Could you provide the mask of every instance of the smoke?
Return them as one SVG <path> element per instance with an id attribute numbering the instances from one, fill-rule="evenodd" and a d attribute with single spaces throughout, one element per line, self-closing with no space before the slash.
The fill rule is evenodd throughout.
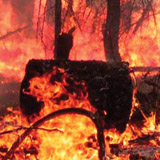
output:
<path id="1" fill-rule="evenodd" d="M 31 24 L 32 22 L 33 15 L 34 9 L 34 0 L 11 0 L 11 4 L 13 8 L 14 15 L 12 21 L 15 24 L 23 25 L 24 24 Z"/>

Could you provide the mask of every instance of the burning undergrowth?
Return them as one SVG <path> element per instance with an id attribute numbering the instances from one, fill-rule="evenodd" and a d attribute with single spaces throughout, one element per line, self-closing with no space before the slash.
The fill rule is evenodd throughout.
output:
<path id="1" fill-rule="evenodd" d="M 1 127 L 0 140 L 0 155 L 1 159 L 26 159 L 30 160 L 45 159 L 66 159 L 85 160 L 89 159 L 94 160 L 101 159 L 100 151 L 104 149 L 100 147 L 104 142 L 99 137 L 99 130 L 104 131 L 105 149 L 105 159 L 159 159 L 160 149 L 159 145 L 160 145 L 159 139 L 160 133 L 159 131 L 160 127 L 156 119 L 158 119 L 157 112 L 150 112 L 149 116 L 145 116 L 142 105 L 142 101 L 138 102 L 138 98 L 134 97 L 133 102 L 132 114 L 124 132 L 120 134 L 115 128 L 108 130 L 104 128 L 104 116 L 108 113 L 98 113 L 96 107 L 92 105 L 88 98 L 89 92 L 88 94 L 86 83 L 85 81 L 77 81 L 62 68 L 53 67 L 49 72 L 38 74 L 34 77 L 30 78 L 29 85 L 26 90 L 24 88 L 23 93 L 27 95 L 32 95 L 36 100 L 39 105 L 40 109 L 34 113 L 30 113 L 27 115 L 25 111 L 26 117 L 18 110 L 8 108 L 8 113 L 5 117 L 1 117 L 0 125 Z M 137 122 L 133 117 L 136 117 Z M 148 80 L 151 81 L 152 78 Z"/>

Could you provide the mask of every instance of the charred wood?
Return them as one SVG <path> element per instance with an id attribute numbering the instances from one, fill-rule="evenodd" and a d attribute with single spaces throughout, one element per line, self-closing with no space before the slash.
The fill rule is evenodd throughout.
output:
<path id="1" fill-rule="evenodd" d="M 58 60 L 68 60 L 69 56 L 69 53 L 73 45 L 73 38 L 72 33 L 74 32 L 75 28 L 76 27 L 74 27 L 70 29 L 68 33 L 64 33 L 60 34 L 56 40 L 56 46 L 57 44 L 56 49 L 56 57 L 54 57 Z"/>
<path id="2" fill-rule="evenodd" d="M 21 126 L 21 127 L 11 130 L 3 131 L 5 132 L 0 132 L 0 135 L 8 134 L 19 131 L 20 130 L 24 130 L 29 129 L 29 127 L 25 127 Z M 40 128 L 31 128 L 34 130 L 41 130 L 49 132 L 55 131 L 62 132 L 62 133 L 64 132 L 60 130 L 55 128 L 56 129 L 52 129 Z"/>
<path id="3" fill-rule="evenodd" d="M 132 144 L 147 145 L 149 145 L 151 143 L 150 140 L 155 140 L 156 138 L 159 143 L 158 137 L 160 136 L 160 133 L 158 132 L 152 132 L 146 135 L 147 134 L 145 134 L 140 137 L 136 138 L 138 139 L 130 140 L 129 143 Z"/>
<path id="4" fill-rule="evenodd" d="M 99 61 L 60 61 L 54 60 L 56 61 L 46 60 L 47 61 L 39 60 L 30 60 L 26 68 L 26 73 L 21 85 L 20 94 L 20 107 L 24 115 L 28 116 L 32 116 L 34 114 L 38 114 L 43 106 L 43 101 L 36 102 L 36 97 L 32 97 L 31 95 L 28 95 L 23 92 L 27 90 L 29 86 L 29 80 L 37 76 L 37 75 L 41 76 L 47 72 L 51 72 L 54 66 L 64 69 L 66 73 L 70 75 L 72 79 L 79 82 L 84 81 L 87 87 L 88 94 L 88 98 L 91 104 L 97 109 L 99 113 L 107 112 L 107 115 L 105 117 L 105 128 L 109 129 L 110 128 L 117 128 L 118 131 L 122 132 L 125 130 L 127 122 L 128 122 L 132 104 L 132 96 L 133 88 L 130 75 L 129 74 L 128 63 L 107 63 Z M 72 92 L 72 86 L 74 82 L 68 80 L 69 87 L 67 92 Z M 52 81 L 60 80 L 58 75 L 54 76 L 56 77 L 52 77 Z M 76 89 L 75 92 L 78 92 L 80 86 L 75 85 Z M 63 96 L 62 100 L 67 96 Z"/>

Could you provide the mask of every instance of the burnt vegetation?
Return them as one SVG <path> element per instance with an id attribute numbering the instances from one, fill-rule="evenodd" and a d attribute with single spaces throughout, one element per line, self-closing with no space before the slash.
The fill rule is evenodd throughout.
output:
<path id="1" fill-rule="evenodd" d="M 132 116 L 130 116 L 132 106 L 133 88 L 132 80 L 130 75 L 131 71 L 127 62 L 121 62 L 121 57 L 119 51 L 119 39 L 122 34 L 129 33 L 130 31 L 135 34 L 140 29 L 143 24 L 144 20 L 149 19 L 150 17 L 154 18 L 155 24 L 156 26 L 155 12 L 153 8 L 154 4 L 152 0 L 132 0 L 120 3 L 120 0 L 104 0 L 100 1 L 92 0 L 86 0 L 86 7 L 91 9 L 90 10 L 85 20 L 79 19 L 80 15 L 85 14 L 87 8 L 83 8 L 80 3 L 81 12 L 76 13 L 73 9 L 73 0 L 67 0 L 68 6 L 67 10 L 62 7 L 61 0 L 55 0 L 55 4 L 49 0 L 48 0 L 43 15 L 39 15 L 37 29 L 37 36 L 40 36 L 45 48 L 47 48 L 44 38 L 44 22 L 47 21 L 53 24 L 55 32 L 53 37 L 54 41 L 54 47 L 51 47 L 54 53 L 55 60 L 30 60 L 26 67 L 26 73 L 21 85 L 20 94 L 20 107 L 23 114 L 27 117 L 30 123 L 30 116 L 34 117 L 38 115 L 43 107 L 45 107 L 43 101 L 37 101 L 37 98 L 27 94 L 30 80 L 38 75 L 40 77 L 47 72 L 51 72 L 54 66 L 64 69 L 70 76 L 66 81 L 68 85 L 64 86 L 69 94 L 77 93 L 77 99 L 81 99 L 81 94 L 79 94 L 82 89 L 82 95 L 86 95 L 86 88 L 82 85 L 74 83 L 84 81 L 87 88 L 88 98 L 91 104 L 97 109 L 97 113 L 92 113 L 83 109 L 72 108 L 64 109 L 51 113 L 36 122 L 29 128 L 21 127 L 15 130 L 25 130 L 25 132 L 17 139 L 9 150 L 5 147 L 0 147 L 0 151 L 7 154 L 3 156 L 3 160 L 7 159 L 13 156 L 20 143 L 30 134 L 33 129 L 45 129 L 38 127 L 49 119 L 62 115 L 74 113 L 89 117 L 95 123 L 97 130 L 97 144 L 93 145 L 96 141 L 95 137 L 91 137 L 86 144 L 87 147 L 95 148 L 99 148 L 99 160 L 105 160 L 105 144 L 103 131 L 106 129 L 116 128 L 122 134 L 125 130 L 127 124 L 135 124 L 140 128 L 142 128 L 145 117 L 149 116 L 152 113 L 156 114 L 156 122 L 159 123 L 160 91 L 159 83 L 160 79 L 159 72 L 155 75 L 150 75 L 151 71 L 147 71 L 144 75 L 136 79 L 137 83 L 137 91 L 135 95 L 136 99 L 139 104 L 138 108 L 135 107 Z M 91 35 L 98 31 L 102 33 L 105 53 L 106 58 L 109 63 L 93 61 L 69 61 L 69 53 L 73 46 L 73 34 L 75 28 L 82 31 L 83 25 L 89 17 L 92 9 L 95 9 L 95 13 L 93 21 Z M 129 159 L 139 159 L 144 157 L 139 155 L 138 152 L 134 147 L 132 150 L 120 150 L 119 144 L 109 145 L 113 154 L 117 155 L 127 151 L 131 155 Z M 144 144 L 148 145 L 150 140 L 156 138 L 159 134 L 152 133 L 151 135 L 145 135 L 129 142 L 131 144 Z M 62 74 L 57 70 L 56 75 L 52 76 L 50 80 L 50 84 L 54 85 L 56 81 L 62 82 Z M 68 94 L 61 94 L 58 98 L 52 99 L 53 103 L 59 104 L 63 101 L 68 100 Z M 33 145 L 28 149 L 24 149 L 24 154 L 33 154 L 37 157 L 38 151 Z M 28 26 L 24 27 L 8 33 L 0 38 L 2 40 L 15 33 L 20 32 Z M 132 20 L 132 16 L 136 11 L 141 11 L 141 14 L 134 23 Z M 75 27 L 69 25 L 68 30 L 65 30 L 66 22 L 73 18 Z M 100 14 L 107 15 L 105 21 L 103 22 L 98 18 Z M 12 130 L 5 133 L 0 133 L 0 135 L 5 134 L 12 133 Z M 138 154 L 132 154 L 133 151 Z"/>

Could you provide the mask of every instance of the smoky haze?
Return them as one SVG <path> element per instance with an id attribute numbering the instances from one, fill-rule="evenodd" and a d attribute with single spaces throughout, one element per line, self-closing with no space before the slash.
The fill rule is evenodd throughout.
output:
<path id="1" fill-rule="evenodd" d="M 8 81 L 8 78 L 6 82 L 6 78 L 4 78 L 1 74 L 0 76 L 0 115 L 3 115 L 6 111 L 6 107 L 17 107 L 19 104 L 19 97 L 20 83 L 15 81 Z"/>
<path id="2" fill-rule="evenodd" d="M 7 29 L 2 27 L 6 25 L 3 25 L 1 27 L 5 32 L 0 31 L 0 35 L 3 39 L 1 40 L 0 49 L 0 80 L 0 115 L 1 115 L 6 112 L 5 111 L 6 107 L 10 107 L 11 106 L 15 107 L 19 105 L 19 99 L 20 81 L 17 81 L 13 78 L 15 69 L 13 68 L 19 66 L 20 66 L 21 70 L 24 70 L 25 66 L 25 62 L 23 66 L 22 61 L 23 63 L 22 55 L 28 57 L 26 53 L 22 50 L 26 50 L 25 45 L 25 41 L 23 37 L 22 38 L 21 33 L 22 31 L 24 36 L 25 34 L 25 37 L 29 37 L 32 33 L 33 29 L 32 28 L 32 20 L 34 12 L 34 0 L 4 0 L 2 1 L 4 5 L 4 6 L 10 4 L 12 8 L 12 11 L 8 10 L 8 8 L 5 9 L 12 14 L 11 19 L 10 18 L 10 17 L 7 18 L 9 28 Z M 29 27 L 23 30 L 19 32 L 14 32 L 14 31 L 24 27 L 29 25 Z M 13 43 L 11 48 L 9 48 L 7 44 L 10 44 L 11 41 Z M 0 20 L 2 24 L 7 22 L 3 22 L 3 20 Z M 17 73 L 17 78 L 20 74 L 20 71 L 18 75 Z M 12 24 L 9 24 L 10 20 Z M 20 43 L 23 43 L 21 47 Z M 4 36 L 2 35 L 8 35 L 6 36 L 2 37 Z"/>
<path id="3" fill-rule="evenodd" d="M 15 18 L 14 16 L 13 21 L 16 23 L 22 24 L 25 23 L 29 24 L 32 23 L 32 20 L 34 8 L 34 1 L 32 0 L 11 0 L 11 3 L 15 14 Z"/>

